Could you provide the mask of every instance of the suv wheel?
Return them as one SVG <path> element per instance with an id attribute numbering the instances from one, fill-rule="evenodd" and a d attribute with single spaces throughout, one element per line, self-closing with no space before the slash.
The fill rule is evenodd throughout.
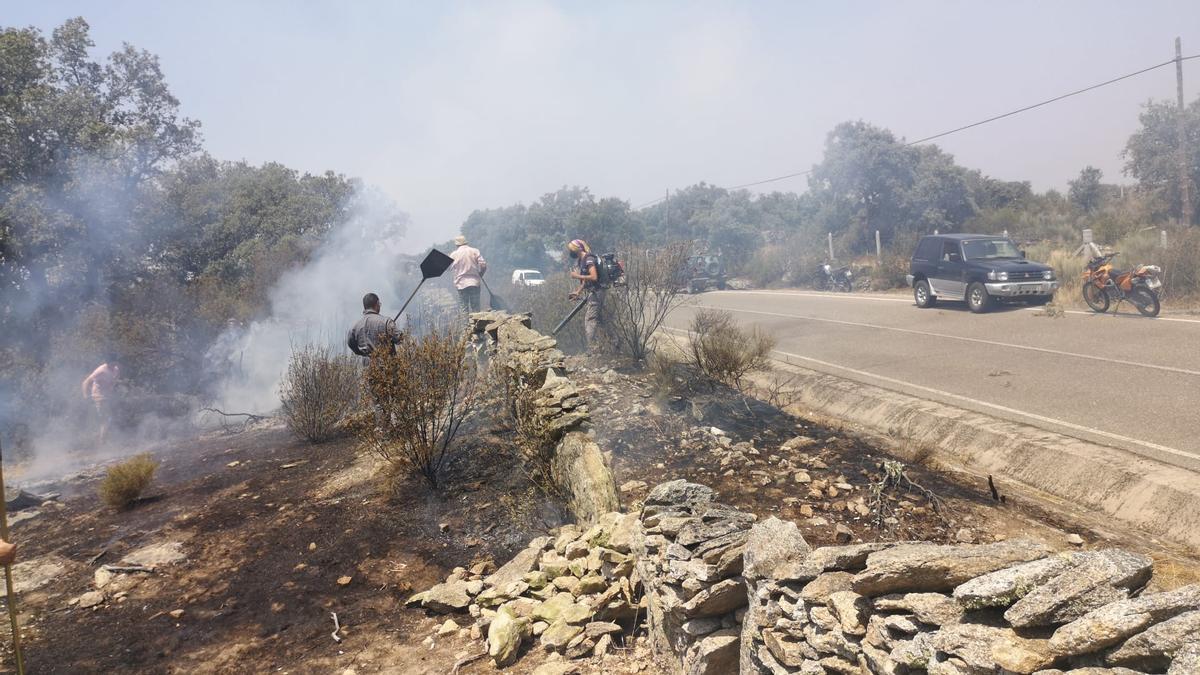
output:
<path id="1" fill-rule="evenodd" d="M 976 282 L 968 285 L 966 297 L 968 308 L 975 313 L 981 313 L 986 312 L 990 308 L 992 299 L 989 295 L 985 286 L 981 282 Z"/>
<path id="2" fill-rule="evenodd" d="M 927 281 L 923 279 L 917 282 L 914 286 L 914 296 L 915 304 L 920 308 L 928 308 L 933 306 L 936 302 L 936 298 L 932 295 L 930 287 Z"/>

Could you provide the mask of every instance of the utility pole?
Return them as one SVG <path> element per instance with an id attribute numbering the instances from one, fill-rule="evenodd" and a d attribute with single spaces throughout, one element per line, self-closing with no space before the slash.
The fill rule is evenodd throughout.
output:
<path id="1" fill-rule="evenodd" d="M 665 234 L 664 239 L 668 242 L 670 241 L 669 216 L 669 187 L 665 192 L 665 196 L 664 201 L 665 205 L 664 224 L 664 228 Z"/>
<path id="2" fill-rule="evenodd" d="M 1193 210 L 1190 193 L 1190 177 L 1188 173 L 1188 156 L 1185 106 L 1183 84 L 1183 74 L 1181 37 L 1177 37 L 1175 41 L 1178 109 L 1178 153 L 1179 175 L 1182 207 L 1181 214 L 1184 226 L 1190 226 L 1193 221 Z"/>

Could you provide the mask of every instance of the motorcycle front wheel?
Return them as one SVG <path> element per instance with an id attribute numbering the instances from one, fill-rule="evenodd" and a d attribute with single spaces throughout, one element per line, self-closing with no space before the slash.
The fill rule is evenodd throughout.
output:
<path id="1" fill-rule="evenodd" d="M 1143 316 L 1151 317 L 1155 317 L 1159 314 L 1161 307 L 1159 299 L 1157 295 L 1153 290 L 1140 286 L 1133 288 L 1128 297 L 1134 304 Z"/>
<path id="2" fill-rule="evenodd" d="M 1103 313 L 1107 311 L 1110 305 L 1110 300 L 1107 293 L 1104 289 L 1096 287 L 1093 283 L 1086 283 L 1083 287 L 1083 297 L 1087 305 L 1094 311 L 1098 313 Z"/>

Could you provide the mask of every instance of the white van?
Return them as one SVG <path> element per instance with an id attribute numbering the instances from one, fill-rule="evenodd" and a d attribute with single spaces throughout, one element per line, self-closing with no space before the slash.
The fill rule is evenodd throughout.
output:
<path id="1" fill-rule="evenodd" d="M 538 286 L 543 284 L 545 280 L 543 275 L 540 271 L 531 269 L 518 269 L 513 271 L 512 276 L 512 284 L 518 286 Z"/>

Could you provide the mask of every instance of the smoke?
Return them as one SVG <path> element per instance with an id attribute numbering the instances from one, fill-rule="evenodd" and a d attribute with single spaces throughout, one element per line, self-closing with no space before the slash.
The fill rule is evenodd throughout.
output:
<path id="1" fill-rule="evenodd" d="M 376 191 L 361 189 L 355 194 L 348 218 L 331 232 L 326 242 L 306 265 L 285 275 L 271 291 L 269 316 L 245 326 L 230 326 L 206 354 L 215 369 L 224 374 L 214 397 L 218 407 L 226 412 L 269 414 L 279 406 L 278 386 L 294 345 L 327 344 L 336 351 L 345 352 L 344 334 L 361 313 L 363 295 L 370 291 L 380 295 L 385 312 L 398 310 L 398 292 L 410 275 L 403 265 L 401 245 L 409 220 L 391 201 Z"/>

